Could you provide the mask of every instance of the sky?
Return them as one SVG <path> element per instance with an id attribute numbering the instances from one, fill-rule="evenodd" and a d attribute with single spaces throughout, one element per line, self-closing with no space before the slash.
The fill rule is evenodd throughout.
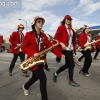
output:
<path id="1" fill-rule="evenodd" d="M 56 33 L 57 27 L 60 25 L 61 19 L 62 21 L 65 15 L 69 15 L 73 18 L 72 23 L 73 28 L 77 29 L 85 25 L 91 26 L 100 25 L 100 1 L 98 0 L 0 0 L 0 34 L 4 36 L 4 38 L 9 37 L 12 33 L 12 32 L 17 30 L 17 25 L 22 23 L 23 25 L 24 23 L 25 28 L 23 32 L 26 34 L 26 31 L 30 31 L 31 29 L 31 24 L 34 19 L 35 16 L 39 16 L 44 18 L 45 19 L 45 23 L 43 27 L 43 31 L 44 29 L 45 33 L 47 33 L 51 35 L 53 35 Z M 21 19 L 23 20 L 18 20 Z"/>

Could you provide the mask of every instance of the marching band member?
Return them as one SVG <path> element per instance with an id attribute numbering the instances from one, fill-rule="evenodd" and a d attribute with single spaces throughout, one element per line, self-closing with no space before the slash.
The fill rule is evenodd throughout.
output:
<path id="1" fill-rule="evenodd" d="M 13 52 L 13 58 L 10 65 L 9 70 L 9 75 L 12 76 L 12 72 L 13 70 L 18 57 L 19 56 L 22 63 L 25 59 L 25 55 L 22 50 L 21 47 L 23 41 L 24 35 L 23 33 L 22 33 L 24 29 L 24 25 L 23 24 L 19 24 L 18 27 L 18 31 L 12 33 L 12 35 L 10 35 L 10 39 L 9 40 L 11 44 L 10 51 L 12 54 Z M 23 76 L 27 77 L 30 75 L 27 75 L 27 72 L 23 72 Z"/>
<path id="2" fill-rule="evenodd" d="M 98 60 L 97 57 L 100 51 L 100 41 L 98 41 L 96 44 L 96 51 L 94 57 L 95 60 Z M 96 38 L 97 39 L 95 40 L 100 40 L 100 32 Z"/>
<path id="3" fill-rule="evenodd" d="M 45 33 L 41 32 L 41 30 L 45 21 L 44 18 L 37 16 L 34 19 L 34 20 L 32 24 L 32 30 L 31 32 L 27 32 L 22 45 L 23 52 L 28 55 L 27 59 L 28 58 L 34 55 L 34 56 L 38 57 L 39 53 L 39 52 L 44 50 L 45 46 L 48 48 L 52 46 Z M 40 66 L 36 66 L 31 69 L 32 72 L 32 76 L 27 83 L 25 83 L 22 87 L 24 91 L 24 95 L 29 95 L 29 91 L 28 90 L 32 84 L 34 84 L 38 79 L 40 82 L 40 86 L 41 96 L 42 100 L 48 100 L 47 91 L 46 85 L 47 81 L 47 79 L 43 69 L 43 67 L 41 64 Z M 60 57 L 63 56 L 65 55 L 63 55 L 55 49 L 53 49 L 52 52 L 56 54 L 56 55 Z"/>
<path id="4" fill-rule="evenodd" d="M 91 51 L 92 50 L 88 49 L 85 51 L 81 51 L 83 55 L 85 58 L 84 65 L 83 66 L 83 70 L 82 68 L 81 73 L 85 76 L 90 76 L 91 74 L 90 75 L 88 71 L 91 65 L 92 61 Z M 83 50 L 85 47 L 84 45 L 90 43 L 91 41 L 91 39 L 88 35 L 88 33 L 90 30 L 89 26 L 85 25 L 84 24 L 83 31 L 84 32 L 80 33 L 79 38 L 79 44 Z"/>
<path id="5" fill-rule="evenodd" d="M 46 58 L 47 54 L 44 55 L 45 61 L 45 66 L 44 67 L 46 71 L 50 72 L 50 68 L 48 66 L 47 59 Z M 41 30 L 42 33 L 44 33 L 44 30 Z M 46 49 L 46 48 L 45 47 L 45 49 Z"/>
<path id="6" fill-rule="evenodd" d="M 84 57 L 84 55 L 82 55 L 78 60 L 80 64 L 81 61 Z M 89 37 L 87 38 L 90 38 L 90 42 L 92 42 L 92 38 L 91 34 L 88 34 Z"/>
<path id="7" fill-rule="evenodd" d="M 75 63 L 74 65 L 73 52 L 74 48 L 75 50 L 76 40 L 76 34 L 74 30 L 72 28 L 72 19 L 70 15 L 66 15 L 63 20 L 62 22 L 61 20 L 61 26 L 59 26 L 54 37 L 54 39 L 57 39 L 60 43 L 59 47 L 58 45 L 58 50 L 62 51 L 64 53 L 65 57 L 65 65 L 61 66 L 57 71 L 53 73 L 53 81 L 55 82 L 57 81 L 57 77 L 59 73 L 60 73 L 66 69 L 68 68 L 69 76 L 69 84 L 73 86 L 77 86 L 75 87 L 81 86 L 75 82 L 73 78 L 74 69 Z"/>

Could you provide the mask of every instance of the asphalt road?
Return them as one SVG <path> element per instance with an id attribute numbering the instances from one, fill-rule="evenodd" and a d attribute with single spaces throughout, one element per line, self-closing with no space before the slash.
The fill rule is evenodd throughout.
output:
<path id="1" fill-rule="evenodd" d="M 45 71 L 47 78 L 47 86 L 48 96 L 49 100 L 100 100 L 100 60 L 93 60 L 93 64 L 91 66 L 89 71 L 92 75 L 88 77 L 86 77 L 80 74 L 79 73 L 80 68 L 76 65 L 74 71 L 74 80 L 81 85 L 79 86 L 81 87 L 74 87 L 69 85 L 68 80 L 68 70 L 66 70 L 63 72 L 59 74 L 58 78 L 57 83 L 54 83 L 53 80 L 53 72 L 55 72 L 60 66 L 64 64 L 64 59 L 61 60 L 61 63 L 56 63 L 55 57 L 57 57 L 51 53 L 48 53 L 47 58 L 48 64 L 51 69 L 51 71 L 49 72 Z M 15 67 L 13 71 L 13 76 L 9 76 L 8 73 L 9 66 L 11 62 L 13 55 L 9 53 L 0 53 L 0 100 L 41 100 L 41 97 L 39 87 L 39 81 L 38 81 L 34 84 L 33 84 L 29 90 L 30 91 L 30 95 L 28 96 L 24 96 L 23 91 L 21 88 L 22 85 L 26 83 L 29 79 L 31 77 L 31 73 L 32 72 L 28 71 L 28 75 L 29 73 L 30 77 L 26 78 L 22 76 L 22 73 L 19 67 L 20 63 L 20 62 L 19 58 L 16 63 Z M 80 53 L 76 53 L 79 55 L 75 57 L 76 59 L 82 55 Z M 82 66 L 84 60 L 84 58 L 81 63 Z M 94 55 L 93 53 L 92 55 Z M 98 57 L 100 57 L 99 55 Z"/>

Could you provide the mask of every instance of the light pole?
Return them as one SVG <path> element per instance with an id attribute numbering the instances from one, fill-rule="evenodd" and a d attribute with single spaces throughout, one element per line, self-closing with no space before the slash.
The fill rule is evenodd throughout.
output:
<path id="1" fill-rule="evenodd" d="M 26 33 L 27 31 L 27 21 L 26 21 L 22 19 L 18 19 L 21 20 L 22 20 L 26 23 Z"/>

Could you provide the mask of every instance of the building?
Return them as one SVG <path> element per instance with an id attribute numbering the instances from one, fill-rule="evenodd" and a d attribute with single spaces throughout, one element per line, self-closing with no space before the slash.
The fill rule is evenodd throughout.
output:
<path id="1" fill-rule="evenodd" d="M 6 38 L 2 44 L 3 47 L 4 45 L 5 49 L 9 49 L 11 44 L 10 45 L 9 38 L 10 37 L 6 37 Z"/>
<path id="2" fill-rule="evenodd" d="M 10 44 L 8 36 L 4 41 L 3 39 L 3 35 L 0 35 L 0 48 L 3 48 L 3 50 L 8 49 L 9 49 L 11 44 Z"/>
<path id="3" fill-rule="evenodd" d="M 100 34 L 100 25 L 96 26 L 91 26 L 90 29 L 91 29 L 90 34 L 92 34 L 92 37 L 95 39 L 97 36 L 99 32 Z"/>

